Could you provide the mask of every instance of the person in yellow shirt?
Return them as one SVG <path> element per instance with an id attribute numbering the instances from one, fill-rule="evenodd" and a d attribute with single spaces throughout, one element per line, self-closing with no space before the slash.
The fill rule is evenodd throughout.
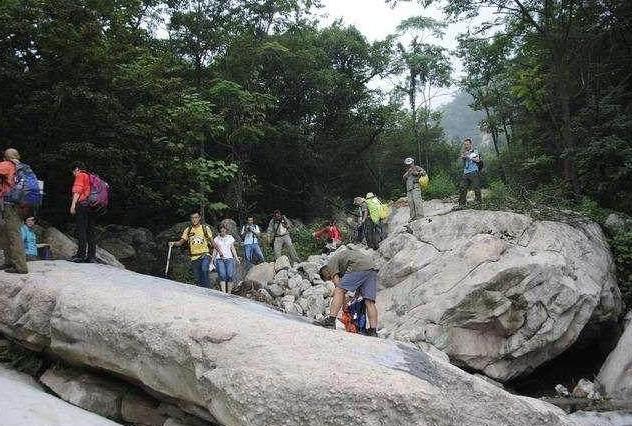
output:
<path id="1" fill-rule="evenodd" d="M 196 212 L 190 216 L 191 222 L 191 226 L 187 227 L 178 241 L 170 242 L 169 246 L 181 246 L 188 242 L 188 248 L 192 270 L 198 286 L 210 288 L 209 271 L 211 260 L 211 254 L 214 247 L 213 236 L 211 228 L 202 222 L 202 218 L 200 214 Z"/>

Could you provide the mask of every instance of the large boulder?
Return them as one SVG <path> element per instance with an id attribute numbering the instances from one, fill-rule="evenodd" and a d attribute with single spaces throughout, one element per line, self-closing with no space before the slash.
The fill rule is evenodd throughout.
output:
<path id="1" fill-rule="evenodd" d="M 5 426 L 65 426 L 69 425 L 86 426 L 115 426 L 119 424 L 92 413 L 85 411 L 47 393 L 29 376 L 8 369 L 0 365 L 0 425 Z"/>
<path id="2" fill-rule="evenodd" d="M 525 374 L 569 348 L 587 326 L 592 327 L 617 318 L 621 308 L 620 293 L 616 283 L 612 258 L 601 230 L 595 223 L 578 220 L 573 224 L 549 221 L 537 221 L 525 215 L 507 212 L 462 210 L 437 214 L 408 224 L 390 235 L 379 247 L 384 260 L 380 275 L 383 288 L 378 294 L 377 301 L 381 314 L 382 335 L 415 343 L 427 342 L 446 352 L 455 363 L 501 381 Z M 434 211 L 442 211 L 436 205 Z"/>
<path id="3" fill-rule="evenodd" d="M 41 242 L 50 245 L 52 254 L 54 259 L 68 259 L 75 255 L 77 251 L 77 245 L 76 241 L 72 239 L 54 227 L 48 227 L 43 233 L 42 240 Z M 124 268 L 123 264 L 120 263 L 114 255 L 99 247 L 97 247 L 97 260 L 102 263 L 120 268 Z"/>
<path id="4" fill-rule="evenodd" d="M 601 369 L 597 378 L 597 381 L 606 395 L 611 398 L 616 399 L 632 401 L 632 354 L 631 350 L 632 346 L 632 311 L 628 313 L 628 321 L 627 326 L 616 347 L 609 355 Z"/>
<path id="5" fill-rule="evenodd" d="M 329 425 L 358 423 L 368 425 L 455 425 L 572 425 L 560 409 L 538 400 L 512 395 L 441 360 L 405 344 L 325 329 L 241 298 L 102 265 L 81 265 L 62 262 L 36 262 L 31 274 L 21 277 L 0 273 L 0 329 L 4 333 L 73 363 L 92 366 L 139 383 L 156 395 L 162 395 L 187 407 L 203 409 L 223 425 Z"/>

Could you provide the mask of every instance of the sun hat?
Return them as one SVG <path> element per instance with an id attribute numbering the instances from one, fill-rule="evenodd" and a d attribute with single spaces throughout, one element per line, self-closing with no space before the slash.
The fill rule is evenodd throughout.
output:
<path id="1" fill-rule="evenodd" d="M 404 160 L 404 164 L 406 165 L 410 165 L 414 163 L 414 159 L 410 157 L 408 157 Z"/>

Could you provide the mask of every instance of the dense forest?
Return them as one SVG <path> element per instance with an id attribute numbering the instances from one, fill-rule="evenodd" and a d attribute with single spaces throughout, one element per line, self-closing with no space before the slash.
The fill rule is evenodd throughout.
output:
<path id="1" fill-rule="evenodd" d="M 433 196 L 447 196 L 458 186 L 459 168 L 454 130 L 444 131 L 445 115 L 455 110 L 462 116 L 450 122 L 472 129 L 472 116 L 481 118 L 474 139 L 489 135 L 487 185 L 511 200 L 576 205 L 632 212 L 632 192 L 627 188 L 632 177 L 632 73 L 632 5 L 629 1 L 523 0 L 455 0 L 443 4 L 446 20 L 457 22 L 491 8 L 493 19 L 459 37 L 458 49 L 451 53 L 437 43 L 447 24 L 422 15 L 430 1 L 419 1 L 419 14 L 403 21 L 392 36 L 371 43 L 355 28 L 339 21 L 327 26 L 318 22 L 318 0 L 4 0 L 0 7 L 0 144 L 17 147 L 47 185 L 43 215 L 53 222 L 66 222 L 72 160 L 82 160 L 111 183 L 114 192 L 109 222 L 157 227 L 177 221 L 201 204 L 210 218 L 263 214 L 280 207 L 292 216 L 311 219 L 345 206 L 353 196 L 372 191 L 389 200 L 402 195 L 401 158 L 411 155 L 430 171 Z M 430 101 L 431 90 L 456 85 L 461 88 L 458 105 L 437 110 Z M 368 88 L 371 79 L 390 76 L 399 82 L 388 92 Z M 466 76 L 458 79 L 451 70 L 450 54 L 461 58 Z M 463 111 L 466 98 L 471 114 Z M 385 1 L 395 7 L 401 2 Z"/>

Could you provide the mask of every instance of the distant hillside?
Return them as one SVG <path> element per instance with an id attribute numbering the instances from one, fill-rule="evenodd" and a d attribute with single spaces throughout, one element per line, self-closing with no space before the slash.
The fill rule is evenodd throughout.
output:
<path id="1" fill-rule="evenodd" d="M 476 144 L 481 143 L 482 135 L 478 128 L 478 124 L 484 115 L 482 112 L 472 110 L 468 105 L 474 101 L 469 94 L 462 92 L 458 92 L 452 101 L 441 108 L 443 114 L 442 121 L 442 125 L 449 140 L 457 139 L 461 140 L 465 137 L 471 137 Z"/>

